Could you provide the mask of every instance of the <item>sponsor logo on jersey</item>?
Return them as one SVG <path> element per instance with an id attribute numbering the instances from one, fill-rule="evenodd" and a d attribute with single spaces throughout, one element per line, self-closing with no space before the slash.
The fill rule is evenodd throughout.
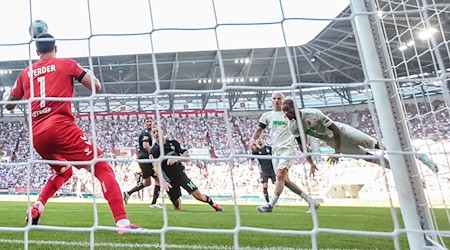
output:
<path id="1" fill-rule="evenodd" d="M 286 121 L 273 121 L 273 125 L 276 126 L 281 126 L 286 124 Z"/>
<path id="2" fill-rule="evenodd" d="M 88 156 L 92 153 L 92 152 L 93 151 L 88 148 L 87 147 L 84 151 L 87 157 Z"/>
<path id="3" fill-rule="evenodd" d="M 40 115 L 42 114 L 46 114 L 51 112 L 52 109 L 50 107 L 46 107 L 43 109 L 35 111 L 32 113 L 32 117 L 35 118 Z"/>

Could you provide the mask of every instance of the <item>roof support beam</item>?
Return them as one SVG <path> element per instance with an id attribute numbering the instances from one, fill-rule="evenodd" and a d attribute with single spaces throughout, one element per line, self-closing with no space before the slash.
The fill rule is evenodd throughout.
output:
<path id="1" fill-rule="evenodd" d="M 264 71 L 262 75 L 265 76 L 269 76 L 267 81 L 265 85 L 267 86 L 271 86 L 272 84 L 277 59 L 278 55 L 278 48 L 275 48 L 271 58 Z M 262 81 L 266 78 L 262 78 L 261 81 L 262 85 L 264 82 Z"/>
<path id="2" fill-rule="evenodd" d="M 218 53 L 216 50 L 214 58 L 209 68 L 209 73 L 208 71 L 207 76 L 214 80 L 216 77 L 219 61 L 218 63 Z M 202 105 L 202 109 L 205 109 L 210 99 L 210 95 L 209 93 L 207 94 L 202 94 L 201 97 Z M 208 88 L 208 90 L 212 90 L 215 83 L 213 81 L 210 83 L 205 84 L 206 88 Z M 224 77 L 222 76 L 218 77 L 220 78 Z"/>
<path id="3" fill-rule="evenodd" d="M 356 45 L 355 43 L 343 42 L 343 40 L 341 40 L 336 43 L 336 41 L 330 41 L 323 39 L 317 39 L 313 41 L 315 42 L 313 43 L 321 42 L 332 45 L 327 49 L 329 50 L 331 50 L 335 47 L 341 47 L 346 49 L 351 50 L 353 51 L 357 49 Z"/>
<path id="4" fill-rule="evenodd" d="M 202 106 L 203 111 L 206 107 L 209 101 L 210 95 L 211 94 L 202 94 L 200 95 Z"/>
<path id="5" fill-rule="evenodd" d="M 243 65 L 243 66 L 237 75 L 238 79 L 243 73 L 245 79 L 244 81 L 244 85 L 245 85 L 247 78 L 248 80 L 248 75 L 250 71 L 251 65 L 252 64 L 251 62 L 253 61 L 254 50 L 253 48 L 250 52 L 249 59 L 250 59 L 250 63 L 246 64 Z M 235 99 L 237 100 L 235 100 L 233 105 L 235 104 L 242 95 L 242 92 L 236 92 Z"/>
<path id="6" fill-rule="evenodd" d="M 327 82 L 326 78 L 322 75 L 320 71 L 317 67 L 317 66 L 312 63 L 311 61 L 311 57 L 305 54 L 304 49 L 301 47 L 299 46 L 297 47 L 302 54 L 305 58 L 308 63 L 311 67 L 321 79 L 323 82 Z"/>
<path id="7" fill-rule="evenodd" d="M 104 84 L 104 80 L 103 71 L 102 69 L 100 57 L 97 57 L 97 63 L 99 67 L 98 66 L 99 71 L 99 75 L 100 79 L 99 79 L 102 84 L 102 91 L 103 93 L 107 93 L 107 84 Z M 106 110 L 109 114 L 110 110 L 110 106 L 109 97 L 105 97 Z M 79 113 L 79 109 L 78 107 L 78 111 Z"/>
<path id="8" fill-rule="evenodd" d="M 295 47 L 293 50 L 294 58 L 294 60 L 293 60 L 295 64 L 296 76 L 296 80 L 299 84 L 301 82 L 300 75 L 300 70 L 298 57 Z M 298 89 L 299 89 L 299 93 L 300 97 L 301 107 L 304 107 L 304 103 L 303 94 L 301 86 L 299 86 Z M 295 100 L 294 96 L 293 99 Z"/>
<path id="9" fill-rule="evenodd" d="M 352 53 L 354 52 L 346 52 L 348 53 L 341 52 L 337 50 L 333 50 L 331 51 L 327 49 L 328 48 L 317 44 L 312 43 L 307 45 L 313 47 L 322 53 L 328 52 L 329 51 L 335 54 L 345 57 L 353 59 L 355 61 L 360 62 L 360 58 L 357 56 L 353 56 Z M 349 65 L 356 66 L 358 65 L 356 65 L 343 60 L 345 62 Z M 361 68 L 360 65 L 359 68 Z"/>
<path id="10" fill-rule="evenodd" d="M 356 68 L 361 69 L 361 64 L 358 65 L 350 62 L 348 60 L 344 60 L 340 58 L 335 56 L 330 53 L 332 51 L 325 51 L 323 47 L 319 45 L 313 44 L 309 44 L 309 46 L 313 47 L 322 52 L 319 52 L 330 57 L 334 59 L 335 60 L 347 65 L 352 66 Z M 354 59 L 359 62 L 360 62 L 360 59 L 356 57 L 350 56 L 349 53 L 342 53 L 338 51 L 334 51 L 332 52 L 341 56 L 345 56 Z"/>
<path id="11" fill-rule="evenodd" d="M 355 78 L 335 67 L 335 65 L 330 64 L 328 61 L 319 56 L 316 56 L 316 59 L 321 61 L 324 64 L 331 68 L 336 69 L 337 73 L 338 72 L 349 79 L 353 80 L 355 82 L 360 82 Z M 325 54 L 330 57 L 333 58 L 333 57 L 328 54 L 327 55 L 325 51 L 324 53 L 322 50 L 321 54 Z"/>
<path id="12" fill-rule="evenodd" d="M 262 110 L 264 105 L 263 106 L 266 97 L 267 95 L 267 91 L 258 91 L 257 94 L 257 105 L 259 110 Z"/>
<path id="13" fill-rule="evenodd" d="M 178 58 L 178 54 L 176 51 L 174 61 L 172 65 L 171 78 L 170 85 L 170 89 L 176 89 L 176 84 L 178 72 L 179 64 Z M 169 95 L 169 109 L 172 110 L 174 109 L 174 99 L 175 101 L 174 95 L 175 94 L 171 93 Z"/>
<path id="14" fill-rule="evenodd" d="M 140 66 L 139 59 L 139 55 L 137 55 L 135 56 L 136 64 L 136 89 L 138 94 L 142 93 L 141 92 L 140 72 Z M 137 111 L 141 112 L 141 97 L 137 97 Z"/>

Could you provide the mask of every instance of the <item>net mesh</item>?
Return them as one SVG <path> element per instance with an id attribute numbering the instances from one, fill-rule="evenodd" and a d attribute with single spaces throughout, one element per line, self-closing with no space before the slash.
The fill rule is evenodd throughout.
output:
<path id="1" fill-rule="evenodd" d="M 407 124 L 414 148 L 404 148 L 419 159 L 419 178 L 422 182 L 434 229 L 428 233 L 428 243 L 445 249 L 448 245 L 450 215 L 447 206 L 450 174 L 447 146 L 450 127 L 448 90 L 449 74 L 449 3 L 433 1 L 373 1 L 378 12 L 366 12 L 360 16 L 371 16 L 380 24 L 391 67 L 382 70 L 393 73 L 393 79 L 369 79 L 366 75 L 368 65 L 360 64 L 361 49 L 349 41 L 359 39 L 353 28 L 355 17 L 347 7 L 338 17 L 329 20 L 321 17 L 295 16 L 286 7 L 289 1 L 270 1 L 279 18 L 256 22 L 249 17 L 230 21 L 220 15 L 221 1 L 208 1 L 213 18 L 208 24 L 189 27 L 174 21 L 174 27 L 159 26 L 157 8 L 149 1 L 146 11 L 151 30 L 143 32 L 130 26 L 119 27 L 121 34 L 98 32 L 92 24 L 89 34 L 75 38 L 58 40 L 70 48 L 70 42 L 80 40 L 87 43 L 88 60 L 81 62 L 104 82 L 117 82 L 127 88 L 126 74 L 119 74 L 117 79 L 109 79 L 95 63 L 96 58 L 91 55 L 91 46 L 102 39 L 125 41 L 132 36 L 144 37 L 150 56 L 142 56 L 137 71 L 146 69 L 149 76 L 136 83 L 153 87 L 139 88 L 132 94 L 113 94 L 107 88 L 118 89 L 105 85 L 106 93 L 86 94 L 76 86 L 79 95 L 73 99 L 77 123 L 99 147 L 115 146 L 105 158 L 96 158 L 92 161 L 105 160 L 111 164 L 123 190 L 134 185 L 128 169 L 136 135 L 129 131 L 139 131 L 144 113 L 122 115 L 116 112 L 126 106 L 134 110 L 138 104 L 142 110 L 152 110 L 158 125 L 167 131 L 168 137 L 188 142 L 193 147 L 210 146 L 210 158 L 191 161 L 187 173 L 203 192 L 230 198 L 229 203 L 233 205 L 235 227 L 228 229 L 170 225 L 169 205 L 162 212 L 163 227 L 156 229 L 146 229 L 139 233 L 160 235 L 158 244 L 136 243 L 96 242 L 97 230 L 116 230 L 99 222 L 100 185 L 94 177 L 85 171 L 75 171 L 75 177 L 62 190 L 73 188 L 78 185 L 93 197 L 93 224 L 89 227 L 46 225 L 18 227 L 1 226 L 1 232 L 24 232 L 24 239 L 4 238 L 0 242 L 7 244 L 23 244 L 26 250 L 34 245 L 87 247 L 213 249 L 254 249 L 271 247 L 277 249 L 277 245 L 255 243 L 251 246 L 240 246 L 246 232 L 308 237 L 308 243 L 300 247 L 317 249 L 321 248 L 321 235 L 343 235 L 391 239 L 393 248 L 402 249 L 401 238 L 408 232 L 402 224 L 396 209 L 399 203 L 392 171 L 366 162 L 371 156 L 352 156 L 341 160 L 338 167 L 326 165 L 324 159 L 331 155 L 322 141 L 311 138 L 312 155 L 319 163 L 319 177 L 306 179 L 310 166 L 304 162 L 305 153 L 296 157 L 297 163 L 290 171 L 290 178 L 326 205 L 388 205 L 393 226 L 381 231 L 340 226 L 334 227 L 325 222 L 333 215 L 312 213 L 312 224 L 309 230 L 279 229 L 276 225 L 248 226 L 238 205 L 251 200 L 259 180 L 248 177 L 258 175 L 246 165 L 253 156 L 248 153 L 246 146 L 262 112 L 230 112 L 224 107 L 246 99 L 242 93 L 258 91 L 269 96 L 274 91 L 281 91 L 298 102 L 301 107 L 319 107 L 334 120 L 348 123 L 383 141 L 378 121 L 384 119 L 375 106 L 370 84 L 374 81 L 395 83 L 405 117 L 395 122 Z M 273 77 L 278 69 L 267 67 L 262 76 L 258 85 L 247 85 L 238 78 L 226 77 L 232 74 L 229 64 L 231 59 L 227 55 L 230 45 L 224 42 L 225 31 L 237 32 L 235 37 L 258 29 L 277 29 L 280 37 L 273 38 L 285 45 L 274 53 L 283 53 L 287 68 L 284 72 L 290 79 L 288 83 L 278 83 Z M 168 59 L 156 53 L 166 49 L 157 38 L 175 36 L 169 31 L 180 31 L 174 44 L 188 43 L 200 33 L 207 33 L 214 42 L 212 48 L 216 53 L 215 64 L 198 62 L 207 72 L 207 77 L 198 77 L 201 82 L 216 81 L 203 89 L 190 89 L 176 83 L 176 76 L 159 75 L 163 67 L 181 59 Z M 32 193 L 40 188 L 50 174 L 47 164 L 52 162 L 41 160 L 32 147 L 31 125 L 24 122 L 11 122 L 8 126 L 2 124 L 6 130 L 19 131 L 20 137 L 15 147 L 23 151 L 16 153 L 16 160 L 1 164 L 2 174 L 23 178 L 29 207 L 33 200 Z M 338 24 L 331 29 L 340 40 L 333 45 L 320 34 L 315 42 L 293 47 L 290 38 L 297 27 L 295 23 L 320 25 L 324 20 Z M 232 239 L 224 245 L 188 245 L 167 243 L 166 239 L 171 232 L 232 235 Z M 89 239 L 81 242 L 38 240 L 30 240 L 30 230 L 35 229 L 78 232 L 89 232 Z M 173 110 L 176 102 L 184 97 L 183 104 L 190 101 L 188 94 L 205 94 L 215 101 L 215 110 L 189 114 Z M 301 198 L 288 191 L 282 194 L 282 204 L 307 205 Z M 82 4 L 88 12 L 86 22 L 90 23 L 98 7 L 91 1 Z M 302 67 L 320 76 L 321 83 L 308 82 L 308 74 L 298 74 Z M 270 98 L 262 98 L 254 107 L 271 110 Z M 30 119 L 29 107 L 31 100 L 18 102 L 22 112 Z M 13 48 L 25 44 L 33 51 L 33 41 L 25 43 L 4 43 L 0 46 Z M 247 83 L 251 67 L 249 63 L 239 74 L 245 77 Z M 250 47 L 264 47 L 268 44 L 256 45 L 257 37 L 247 42 Z M 346 78 L 346 83 L 331 74 L 327 71 L 333 71 Z M 400 152 L 379 153 L 374 157 L 379 158 Z M 439 172 L 430 172 L 430 165 L 439 167 Z M 97 114 L 107 107 L 110 114 Z M 299 56 L 308 59 L 299 65 Z M 345 53 L 351 48 L 359 54 Z M 332 90 L 339 95 L 326 95 Z M 270 137 L 265 134 L 266 142 L 270 144 Z M 318 100 L 329 100 L 316 105 Z M 358 223 L 358 218 L 352 218 L 353 223 Z M 210 104 L 199 103 L 204 108 Z M 359 105 L 351 105 L 351 99 Z M 170 203 L 166 197 L 162 203 Z M 76 165 L 81 162 L 67 162 Z"/>

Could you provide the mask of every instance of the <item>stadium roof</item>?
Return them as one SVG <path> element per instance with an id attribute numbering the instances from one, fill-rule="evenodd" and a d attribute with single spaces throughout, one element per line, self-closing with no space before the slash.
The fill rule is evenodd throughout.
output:
<path id="1" fill-rule="evenodd" d="M 155 1 L 141 0 L 128 1 L 124 0 L 107 1 L 103 0 L 90 1 L 76 0 L 65 2 L 54 0 L 20 0 L 11 2 L 0 2 L 0 21 L 13 24 L 4 26 L 3 33 L 8 34 L 0 37 L 0 61 L 29 59 L 30 35 L 28 31 L 30 20 L 41 19 L 48 24 L 49 32 L 58 39 L 59 57 L 103 56 L 190 51 L 225 50 L 248 48 L 259 48 L 296 46 L 308 43 L 319 33 L 344 9 L 348 6 L 350 0 L 322 0 L 308 1 L 286 0 L 198 0 L 194 1 L 176 0 Z M 34 44 L 31 44 L 31 59 L 38 59 L 34 52 Z M 57 12 L 46 6 L 53 6 Z M 17 15 L 17 11 L 22 11 L 22 15 Z M 23 10 L 31 9 L 29 13 Z M 328 8 L 322 8 L 326 4 Z"/>
<path id="2" fill-rule="evenodd" d="M 350 16 L 350 9 L 346 8 L 340 15 L 309 43 L 299 46 L 288 47 L 229 50 L 215 51 L 205 51 L 162 53 L 155 54 L 156 65 L 152 64 L 152 54 L 136 54 L 116 56 L 101 56 L 92 58 L 95 74 L 104 84 L 104 96 L 120 94 L 116 97 L 101 98 L 96 101 L 104 112 L 118 110 L 120 105 L 128 105 L 127 110 L 150 110 L 154 108 L 152 95 L 156 90 L 155 71 L 156 67 L 160 85 L 161 109 L 182 109 L 184 103 L 189 103 L 189 108 L 220 108 L 222 97 L 219 93 L 225 80 L 232 89 L 227 89 L 227 108 L 239 110 L 240 106 L 235 104 L 244 102 L 258 109 L 264 109 L 270 102 L 267 97 L 270 89 L 290 87 L 295 76 L 295 81 L 306 84 L 302 89 L 302 94 L 307 106 L 361 102 L 368 99 L 361 86 L 345 87 L 336 86 L 323 88 L 323 83 L 335 83 L 339 84 L 360 83 L 364 81 L 364 76 L 352 26 Z M 399 1 L 382 1 L 379 14 L 388 39 L 388 45 L 392 55 L 392 63 L 397 77 L 412 76 L 419 78 L 438 75 L 442 66 L 436 63 L 435 53 L 429 49 L 429 40 L 418 38 L 420 32 L 426 29 L 424 13 L 417 11 L 417 6 Z M 445 0 L 440 0 L 427 7 L 428 22 L 440 32 L 434 36 L 436 43 L 435 51 L 440 53 L 446 69 L 450 68 L 449 52 L 450 30 L 450 7 Z M 0 74 L 0 85 L 12 85 L 20 70 L 28 65 L 28 61 L 0 62 L 0 69 L 11 70 L 12 74 Z M 436 84 L 411 81 L 418 92 L 422 86 L 429 92 L 441 91 Z M 87 96 L 90 92 L 77 83 L 76 88 L 76 96 Z M 291 73 L 286 50 L 288 50 L 293 60 L 293 76 Z M 74 58 L 88 68 L 90 58 Z M 225 75 L 221 76 L 220 57 L 221 55 Z M 387 10 L 401 11 L 394 15 Z M 248 87 L 255 87 L 254 91 Z"/>

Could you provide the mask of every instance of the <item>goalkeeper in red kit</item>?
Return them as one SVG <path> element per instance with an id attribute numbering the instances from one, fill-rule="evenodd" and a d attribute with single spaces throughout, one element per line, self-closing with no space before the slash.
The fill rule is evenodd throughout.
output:
<path id="1" fill-rule="evenodd" d="M 102 150 L 95 148 L 92 142 L 75 123 L 74 116 L 71 110 L 71 101 L 65 100 L 54 100 L 39 99 L 31 101 L 31 115 L 33 146 L 43 159 L 59 161 L 91 161 L 94 157 L 94 149 L 98 157 L 103 157 Z M 90 90 L 94 88 L 97 93 L 101 90 L 101 84 L 95 77 L 86 71 L 75 61 L 71 59 L 62 59 L 56 58 L 57 47 L 53 36 L 46 32 L 38 36 L 36 43 L 37 53 L 40 59 L 20 73 L 7 100 L 11 101 L 20 100 L 25 97 L 27 100 L 33 97 L 38 98 L 50 97 L 55 98 L 72 98 L 74 94 L 74 79 L 78 80 L 84 86 Z M 103 193 L 110 207 L 120 234 L 125 233 L 130 229 L 139 229 L 138 225 L 130 224 L 122 200 L 121 192 L 113 171 L 105 161 L 93 163 L 95 177 L 100 181 Z M 31 216 L 31 224 L 37 225 L 46 205 L 47 200 L 53 196 L 72 176 L 72 166 L 63 163 L 53 164 L 49 164 L 53 171 L 53 175 L 48 179 L 37 200 L 27 213 L 26 220 L 28 224 Z M 79 169 L 84 168 L 90 172 L 93 165 L 75 165 Z M 7 103 L 6 109 L 11 110 L 15 108 L 16 103 Z M 30 86 L 30 76 L 32 81 L 33 86 Z"/>

